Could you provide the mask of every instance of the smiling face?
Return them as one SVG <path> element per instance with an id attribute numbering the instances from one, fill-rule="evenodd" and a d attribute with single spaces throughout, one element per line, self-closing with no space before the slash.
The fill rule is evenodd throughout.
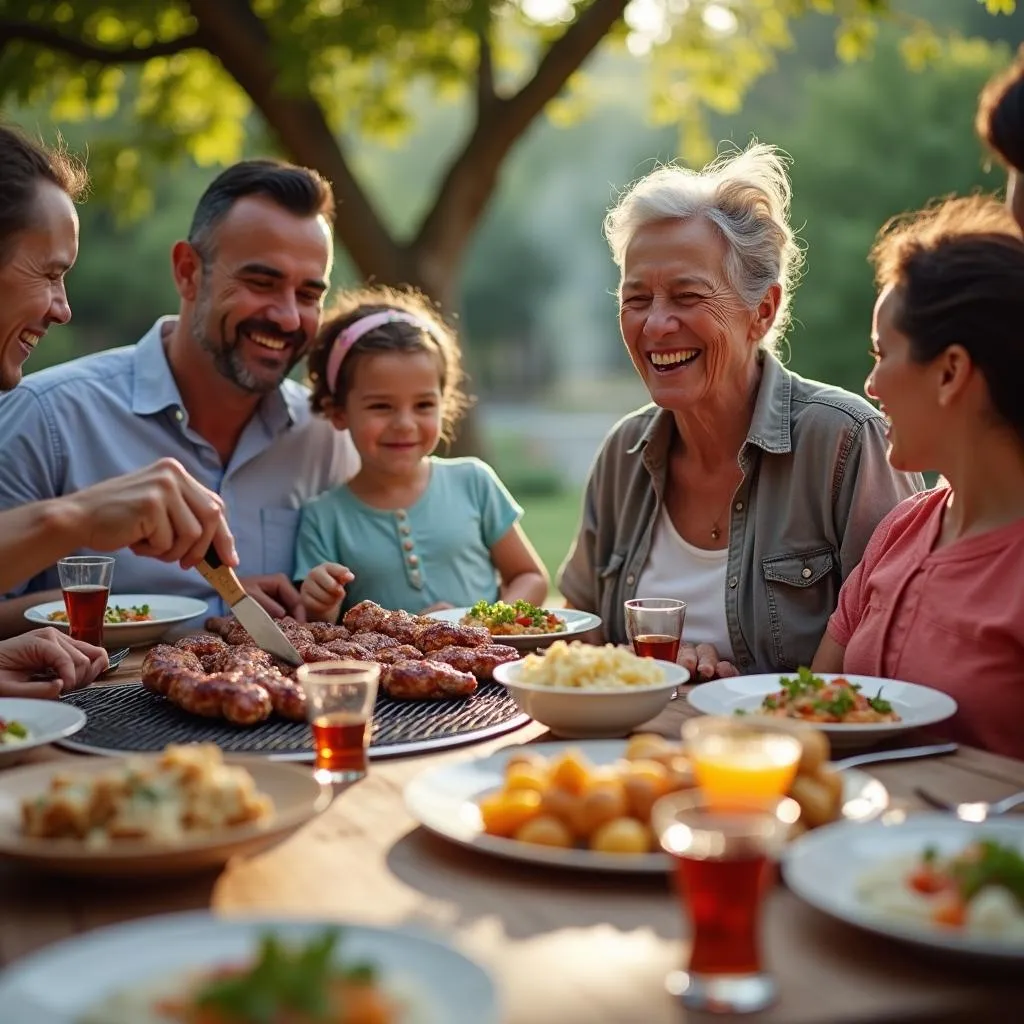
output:
<path id="1" fill-rule="evenodd" d="M 769 309 L 747 310 L 729 283 L 725 270 L 727 243 L 709 221 L 700 217 L 683 220 L 667 220 L 650 223 L 636 231 L 625 252 L 620 290 L 620 327 L 626 347 L 654 402 L 666 409 L 683 409 L 717 390 L 724 382 L 749 380 L 754 371 L 758 343 L 774 320 L 775 301 L 768 300 Z"/>
<path id="2" fill-rule="evenodd" d="M 213 232 L 209 260 L 204 262 L 190 245 L 180 242 L 174 249 L 175 275 L 182 299 L 182 314 L 192 336 L 220 374 L 245 393 L 262 393 L 274 390 L 307 351 L 318 328 L 331 267 L 332 251 L 330 230 L 324 217 L 298 217 L 266 198 L 255 196 L 239 199 Z"/>
<path id="3" fill-rule="evenodd" d="M 888 422 L 889 462 L 897 470 L 919 473 L 939 466 L 934 448 L 944 433 L 936 427 L 941 422 L 942 410 L 938 397 L 940 368 L 936 363 L 919 363 L 912 359 L 910 341 L 894 324 L 901 300 L 890 285 L 879 296 L 874 311 L 872 341 L 872 353 L 876 363 L 865 383 L 865 393 L 878 403 Z"/>
<path id="4" fill-rule="evenodd" d="M 337 429 L 348 429 L 364 470 L 382 476 L 401 477 L 411 475 L 423 458 L 433 452 L 440 440 L 442 391 L 438 357 L 428 351 L 370 353 L 359 355 L 343 408 L 335 408 L 330 416 Z"/>
<path id="5" fill-rule="evenodd" d="M 79 223 L 73 203 L 63 190 L 49 181 L 39 180 L 33 213 L 28 227 L 11 240 L 8 259 L 0 266 L 0 295 L 3 299 L 0 309 L 0 391 L 11 390 L 21 381 L 24 364 L 50 325 L 66 323 L 71 316 L 64 283 L 65 275 L 77 259 Z"/>

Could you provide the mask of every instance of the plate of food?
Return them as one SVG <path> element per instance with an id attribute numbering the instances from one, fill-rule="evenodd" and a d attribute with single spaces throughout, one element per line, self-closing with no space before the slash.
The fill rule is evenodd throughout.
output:
<path id="1" fill-rule="evenodd" d="M 127 877 L 180 874 L 219 866 L 235 855 L 253 853 L 285 837 L 330 806 L 332 789 L 315 781 L 308 770 L 259 758 L 225 757 L 214 744 L 169 745 L 162 754 L 34 764 L 0 774 L 0 857 L 40 870 L 69 875 Z"/>
<path id="2" fill-rule="evenodd" d="M 998 960 L 1024 959 L 1024 820 L 1010 817 L 979 823 L 966 822 L 948 814 L 925 812 L 898 822 L 877 821 L 854 829 L 844 821 L 804 836 L 786 851 L 781 865 L 787 885 L 802 899 L 827 914 L 863 929 L 922 946 Z"/>
<path id="3" fill-rule="evenodd" d="M 946 694 L 926 686 L 895 680 L 852 674 L 814 673 L 802 666 L 796 673 L 748 675 L 714 680 L 694 687 L 688 695 L 688 701 L 700 712 L 713 715 L 754 714 L 798 720 L 812 725 L 827 735 L 833 748 L 842 749 L 873 744 L 905 731 L 932 725 L 950 718 L 957 710 L 957 703 Z"/>
<path id="4" fill-rule="evenodd" d="M 411 814 L 429 831 L 470 849 L 510 859 L 572 869 L 627 873 L 663 873 L 669 868 L 668 858 L 658 850 L 650 825 L 650 808 L 659 796 L 695 786 L 693 771 L 681 745 L 654 734 L 638 734 L 627 740 L 599 740 L 532 744 L 510 747 L 488 756 L 444 764 L 422 771 L 405 788 L 405 803 Z M 801 804 L 803 828 L 813 828 L 840 818 L 863 822 L 880 814 L 888 805 L 888 794 L 879 780 L 853 768 L 838 772 L 827 763 L 828 742 L 803 737 L 805 754 L 789 794 Z"/>
<path id="5" fill-rule="evenodd" d="M 16 698 L 0 698 L 0 766 L 10 765 L 21 759 L 29 750 L 69 737 L 80 730 L 86 724 L 86 714 L 79 709 L 56 701 Z"/>
<path id="6" fill-rule="evenodd" d="M 494 982 L 480 966 L 441 941 L 413 931 L 340 922 L 269 918 L 218 918 L 204 911 L 152 917 L 95 930 L 48 947 L 17 962 L 0 974 L 0 1006 L 4 1006 L 4 1019 L 75 1024 L 210 1024 L 263 1020 L 315 1024 L 499 1024 L 499 1005 Z"/>
<path id="7" fill-rule="evenodd" d="M 601 625 L 601 618 L 591 613 L 565 608 L 545 609 L 522 600 L 509 603 L 503 601 L 489 602 L 481 600 L 472 606 L 449 609 L 429 613 L 428 617 L 461 625 L 486 628 L 499 643 L 509 645 L 521 651 L 531 651 L 547 645 L 556 639 L 565 639 L 585 633 Z"/>
<path id="8" fill-rule="evenodd" d="M 193 598 L 151 594 L 111 594 L 105 614 L 104 645 L 113 648 L 125 646 L 138 647 L 157 642 L 174 626 L 208 614 L 207 602 Z M 24 612 L 24 617 L 37 626 L 52 626 L 67 631 L 68 627 L 67 613 L 63 600 L 35 605 Z"/>

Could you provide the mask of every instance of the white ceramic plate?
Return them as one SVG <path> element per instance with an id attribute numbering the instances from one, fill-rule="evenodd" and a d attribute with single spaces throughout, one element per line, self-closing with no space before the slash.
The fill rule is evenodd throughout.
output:
<path id="1" fill-rule="evenodd" d="M 493 675 L 495 680 L 505 685 L 519 709 L 560 737 L 582 739 L 617 737 L 624 736 L 658 715 L 668 703 L 677 687 L 689 681 L 689 671 L 673 662 L 654 661 L 662 670 L 665 681 L 653 685 L 624 687 L 620 689 L 587 689 L 576 687 L 557 687 L 520 682 L 524 662 L 520 660 L 496 666 Z"/>
<path id="2" fill-rule="evenodd" d="M 115 770 L 125 758 L 96 758 L 25 765 L 0 774 L 0 859 L 14 861 L 36 870 L 73 876 L 103 876 L 112 878 L 174 876 L 224 865 L 232 856 L 251 854 L 280 840 L 325 810 L 332 801 L 332 787 L 314 781 L 310 769 L 260 758 L 227 755 L 225 762 L 245 767 L 254 778 L 257 788 L 271 798 L 274 808 L 273 818 L 264 823 L 227 828 L 175 842 L 123 840 L 95 849 L 76 839 L 46 839 L 25 837 L 21 830 L 21 802 L 47 790 L 54 772 L 94 775 Z M 153 759 L 160 755 L 133 755 L 132 761 Z"/>
<path id="3" fill-rule="evenodd" d="M 566 622 L 567 629 L 562 632 L 543 634 L 513 636 L 495 635 L 494 642 L 511 646 L 522 652 L 529 652 L 548 646 L 556 640 L 569 640 L 600 626 L 602 621 L 600 617 L 592 613 L 562 608 L 553 608 L 548 610 Z M 462 618 L 469 613 L 470 607 L 462 607 L 429 613 L 428 617 L 443 621 L 459 624 Z"/>
<path id="4" fill-rule="evenodd" d="M 864 696 L 875 697 L 881 692 L 902 720 L 875 724 L 847 724 L 811 723 L 828 737 L 833 750 L 872 745 L 900 733 L 944 721 L 956 713 L 957 707 L 955 700 L 940 691 L 918 684 L 861 675 L 817 673 L 824 680 L 842 678 L 861 685 Z M 715 680 L 695 686 L 687 696 L 691 705 L 703 713 L 714 715 L 731 715 L 741 710 L 752 714 L 759 709 L 764 697 L 781 689 L 779 681 L 783 675 L 794 676 L 795 672 L 742 676 Z"/>
<path id="5" fill-rule="evenodd" d="M 155 917 L 93 931 L 48 947 L 13 964 L 0 975 L 0 1003 L 2 1019 L 35 1024 L 74 1024 L 88 1011 L 128 985 L 140 984 L 193 969 L 243 961 L 253 953 L 261 935 L 270 931 L 288 941 L 305 942 L 332 925 L 342 927 L 340 950 L 345 959 L 365 959 L 380 966 L 382 982 L 415 1002 L 400 1024 L 499 1024 L 498 1000 L 493 982 L 481 967 L 443 943 L 413 932 L 328 921 L 251 918 L 219 919 L 204 911 Z"/>
<path id="6" fill-rule="evenodd" d="M 828 915 L 866 930 L 921 946 L 988 958 L 1021 960 L 1024 956 L 1024 944 L 957 934 L 949 930 L 892 918 L 864 902 L 856 890 L 861 877 L 885 863 L 919 855 L 926 846 L 934 846 L 942 856 L 957 853 L 973 840 L 985 837 L 1014 845 L 1024 854 L 1024 819 L 1008 817 L 978 824 L 961 821 L 951 814 L 924 813 L 891 823 L 877 821 L 854 827 L 848 822 L 839 822 L 808 833 L 792 844 L 784 854 L 782 866 L 785 882 L 800 898 Z"/>
<path id="7" fill-rule="evenodd" d="M 107 647 L 114 648 L 126 646 L 135 647 L 151 644 L 161 639 L 172 626 L 209 613 L 207 602 L 193 598 L 147 594 L 111 594 L 107 607 L 120 606 L 124 608 L 148 604 L 154 618 L 144 622 L 109 624 L 104 626 L 104 642 Z M 52 612 L 65 611 L 63 599 L 33 606 L 24 612 L 25 618 L 38 626 L 53 626 L 66 632 L 69 628 L 67 622 L 51 621 L 48 617 Z"/>
<path id="8" fill-rule="evenodd" d="M 79 731 L 86 723 L 86 713 L 74 706 L 56 701 L 15 698 L 0 698 L 0 719 L 19 722 L 28 729 L 29 735 L 25 740 L 0 744 L 0 766 L 10 765 L 19 760 L 27 751 L 70 736 Z"/>
<path id="9" fill-rule="evenodd" d="M 664 854 L 620 855 L 600 853 L 584 849 L 559 849 L 484 834 L 477 802 L 481 797 L 501 787 L 506 763 L 511 755 L 525 750 L 547 757 L 557 755 L 570 748 L 581 750 L 592 763 L 599 766 L 612 764 L 624 755 L 627 743 L 621 740 L 595 740 L 572 743 L 560 742 L 510 746 L 490 756 L 446 764 L 427 769 L 412 779 L 405 788 L 405 802 L 410 813 L 427 829 L 462 846 L 510 859 L 549 866 L 606 872 L 660 874 L 669 868 L 668 858 Z M 849 769 L 842 772 L 844 787 L 844 812 L 851 820 L 866 821 L 882 813 L 888 804 L 888 793 L 880 782 L 864 772 Z"/>

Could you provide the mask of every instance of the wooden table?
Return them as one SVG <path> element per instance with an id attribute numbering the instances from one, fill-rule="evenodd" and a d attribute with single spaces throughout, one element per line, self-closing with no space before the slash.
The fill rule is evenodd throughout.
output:
<path id="1" fill-rule="evenodd" d="M 586 875 L 517 864 L 467 851 L 425 833 L 403 809 L 402 786 L 425 766 L 475 755 L 546 735 L 542 727 L 532 724 L 501 739 L 435 755 L 375 762 L 368 778 L 338 795 L 327 813 L 278 846 L 250 860 L 234 862 L 217 875 L 147 884 L 109 884 L 37 877 L 0 866 L 0 964 L 56 941 L 104 925 L 154 914 L 208 907 L 224 914 L 306 915 L 432 929 L 487 966 L 495 975 L 504 999 L 506 1024 L 662 1024 L 719 1019 L 685 1012 L 663 991 L 664 974 L 681 963 L 687 950 L 683 920 L 667 878 Z M 897 1021 L 1007 1021 L 1024 1017 L 1024 987 L 1017 973 L 934 957 L 919 950 L 864 934 L 816 913 L 780 886 L 768 898 L 765 944 L 782 993 L 777 1005 L 751 1020 L 801 1024 Z M 954 799 L 994 799 L 1024 787 L 1024 763 L 964 748 L 952 757 L 871 767 L 900 806 L 919 807 L 911 791 L 918 784 Z M 674 737 L 691 708 L 676 699 L 654 725 Z M 139 659 L 135 654 L 112 681 L 136 678 Z M 36 753 L 36 759 L 73 756 L 52 748 Z"/>

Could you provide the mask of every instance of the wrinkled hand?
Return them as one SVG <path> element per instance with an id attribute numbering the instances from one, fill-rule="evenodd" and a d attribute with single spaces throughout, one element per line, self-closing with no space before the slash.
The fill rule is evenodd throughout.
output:
<path id="1" fill-rule="evenodd" d="M 282 618 L 290 616 L 300 622 L 306 622 L 307 616 L 299 592 L 284 573 L 247 576 L 239 581 L 248 594 L 274 618 Z"/>
<path id="2" fill-rule="evenodd" d="M 691 682 L 698 683 L 717 678 L 736 676 L 740 674 L 737 668 L 730 662 L 721 660 L 714 645 L 706 643 L 695 644 L 683 641 L 680 645 L 677 662 L 690 672 Z"/>
<path id="3" fill-rule="evenodd" d="M 109 659 L 106 650 L 72 639 L 52 626 L 22 634 L 0 642 L 0 696 L 45 699 L 51 699 L 93 681 L 109 666 Z M 49 673 L 54 674 L 57 678 L 38 681 L 30 677 Z"/>
<path id="4" fill-rule="evenodd" d="M 300 591 L 302 603 L 310 618 L 323 621 L 336 621 L 342 604 L 346 595 L 346 585 L 354 579 L 354 574 L 345 566 L 338 563 L 324 562 L 312 569 L 303 582 Z"/>
<path id="5" fill-rule="evenodd" d="M 439 611 L 452 609 L 456 606 L 446 602 L 438 602 L 423 609 L 419 614 L 424 615 Z"/>
<path id="6" fill-rule="evenodd" d="M 88 528 L 88 540 L 82 546 L 98 551 L 113 551 L 127 546 L 136 554 L 168 562 L 179 562 L 183 569 L 195 568 L 212 542 L 224 564 L 234 567 L 239 563 L 233 538 L 224 515 L 224 503 L 220 496 L 201 485 L 175 459 L 165 458 L 141 470 L 108 480 L 68 496 L 65 500 L 77 508 Z"/>

